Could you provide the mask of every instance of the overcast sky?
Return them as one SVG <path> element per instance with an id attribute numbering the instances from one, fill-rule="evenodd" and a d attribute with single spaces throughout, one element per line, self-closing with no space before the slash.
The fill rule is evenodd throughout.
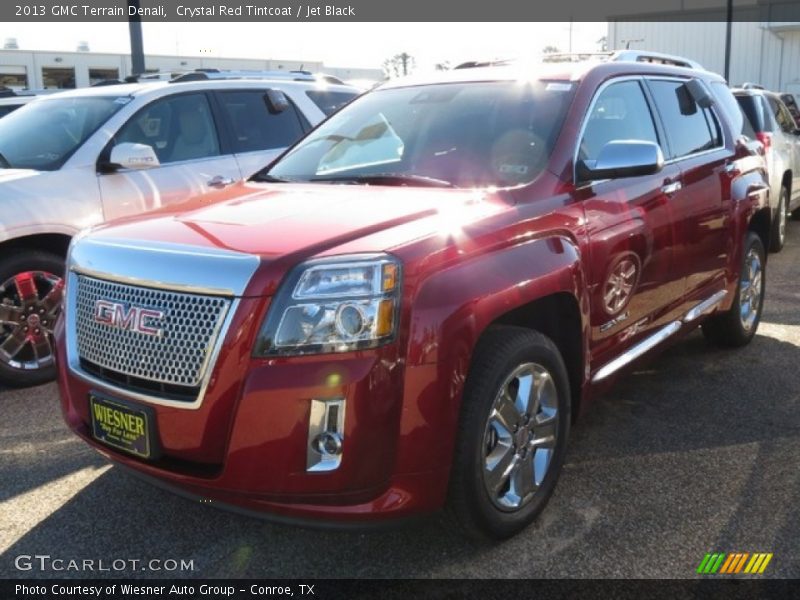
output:
<path id="1" fill-rule="evenodd" d="M 400 52 L 407 52 L 415 57 L 419 67 L 427 69 L 444 60 L 453 63 L 484 58 L 509 57 L 539 54 L 544 46 L 553 45 L 566 52 L 570 43 L 570 23 L 266 23 L 145 23 L 143 27 L 145 53 L 157 54 L 247 58 L 271 58 L 322 61 L 329 66 L 360 67 L 381 67 L 383 60 Z M 127 23 L 0 23 L 0 39 L 17 38 L 20 49 L 74 51 L 79 41 L 87 41 L 94 52 L 126 53 L 130 51 Z M 607 34 L 606 23 L 572 23 L 572 50 L 578 52 L 596 51 L 598 39 Z"/>

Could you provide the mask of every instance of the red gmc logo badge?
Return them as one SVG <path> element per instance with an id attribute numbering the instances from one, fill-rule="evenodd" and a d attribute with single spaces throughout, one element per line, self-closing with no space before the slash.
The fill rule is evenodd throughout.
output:
<path id="1" fill-rule="evenodd" d="M 152 336 L 160 336 L 164 333 L 161 328 L 153 326 L 153 322 L 164 318 L 163 311 L 132 306 L 128 307 L 122 303 L 104 300 L 96 300 L 95 305 L 94 318 L 95 322 L 104 324 L 113 327 Z"/>

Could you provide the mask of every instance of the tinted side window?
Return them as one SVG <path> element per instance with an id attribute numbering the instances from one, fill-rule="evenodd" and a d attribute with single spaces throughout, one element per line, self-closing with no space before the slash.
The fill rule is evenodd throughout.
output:
<path id="1" fill-rule="evenodd" d="M 674 81 L 652 80 L 650 84 L 657 109 L 662 119 L 670 145 L 670 158 L 677 158 L 721 146 L 721 135 L 719 125 L 712 111 L 698 106 L 683 83 Z"/>
<path id="2" fill-rule="evenodd" d="M 319 90 L 312 90 L 305 93 L 325 115 L 330 115 L 335 112 L 355 98 L 356 94 L 352 92 L 347 92 Z"/>
<path id="3" fill-rule="evenodd" d="M 640 140 L 659 143 L 650 110 L 639 82 L 635 81 L 624 81 L 610 85 L 601 92 L 594 104 L 588 117 L 579 150 L 579 160 L 593 160 L 597 158 L 602 147 L 607 143 L 614 140 Z"/>
<path id="4" fill-rule="evenodd" d="M 115 138 L 116 143 L 130 142 L 151 145 L 162 164 L 218 156 L 220 151 L 216 130 L 208 101 L 204 94 L 186 94 L 156 100 L 139 112 L 122 127 Z"/>
<path id="5" fill-rule="evenodd" d="M 236 91 L 219 93 L 220 102 L 230 124 L 233 147 L 237 153 L 283 148 L 296 142 L 304 133 L 295 108 L 292 104 L 280 114 L 270 114 L 263 89 L 257 91 Z"/>

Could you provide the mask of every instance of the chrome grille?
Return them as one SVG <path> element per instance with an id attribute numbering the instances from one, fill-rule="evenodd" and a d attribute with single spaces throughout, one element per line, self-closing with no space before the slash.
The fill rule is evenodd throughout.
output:
<path id="1" fill-rule="evenodd" d="M 207 358 L 211 353 L 230 304 L 227 298 L 169 291 L 122 284 L 78 275 L 75 316 L 78 355 L 82 363 L 87 362 L 96 368 L 126 377 L 149 382 L 192 388 L 199 388 L 207 366 Z M 161 311 L 165 315 L 156 324 L 162 335 L 151 335 L 95 321 L 95 306 L 98 299 L 124 305 Z"/>

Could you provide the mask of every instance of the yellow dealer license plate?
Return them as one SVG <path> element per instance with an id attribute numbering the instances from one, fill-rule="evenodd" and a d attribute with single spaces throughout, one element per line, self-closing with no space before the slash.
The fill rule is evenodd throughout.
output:
<path id="1" fill-rule="evenodd" d="M 143 458 L 154 458 L 153 440 L 155 439 L 154 430 L 154 415 L 150 409 L 106 397 L 101 397 L 90 393 L 89 399 L 92 425 L 93 437 L 103 443 L 133 455 Z"/>

